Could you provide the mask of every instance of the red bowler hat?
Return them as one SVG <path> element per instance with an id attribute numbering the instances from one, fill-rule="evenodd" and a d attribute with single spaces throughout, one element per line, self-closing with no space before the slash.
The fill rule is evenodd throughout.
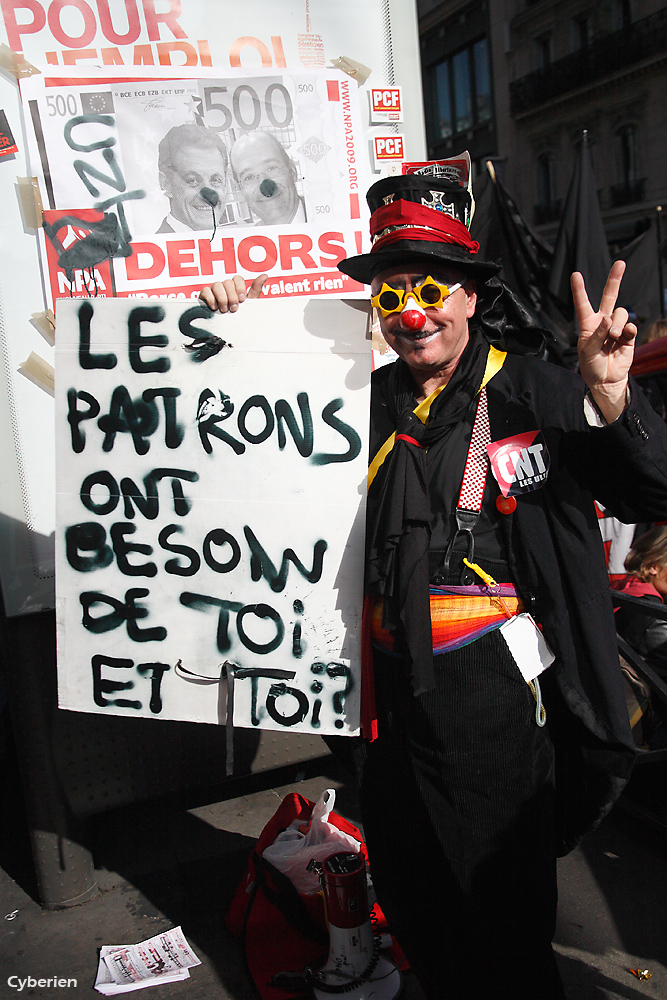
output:
<path id="1" fill-rule="evenodd" d="M 383 178 L 371 186 L 367 194 L 367 201 L 371 212 L 370 229 L 372 244 L 370 253 L 343 259 L 337 267 L 359 282 L 370 283 L 375 275 L 388 268 L 415 263 L 423 264 L 428 270 L 444 265 L 483 282 L 500 272 L 500 265 L 478 259 L 479 244 L 471 238 L 466 224 L 470 221 L 472 200 L 469 191 L 455 180 L 422 174 L 406 174 Z"/>

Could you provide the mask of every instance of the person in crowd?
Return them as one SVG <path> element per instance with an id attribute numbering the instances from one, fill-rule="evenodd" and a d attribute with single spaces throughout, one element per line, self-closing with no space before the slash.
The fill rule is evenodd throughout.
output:
<path id="1" fill-rule="evenodd" d="M 667 406 L 666 389 L 663 379 L 659 373 L 652 377 L 643 377 L 642 382 L 642 388 L 650 401 L 653 407 L 663 420 L 667 420 Z M 652 322 L 641 338 L 641 345 L 655 342 L 667 336 L 667 319 L 659 319 Z"/>
<path id="2" fill-rule="evenodd" d="M 667 319 L 659 319 L 650 324 L 645 333 L 642 339 L 642 343 L 650 343 L 667 336 Z"/>
<path id="3" fill-rule="evenodd" d="M 160 142 L 158 149 L 158 169 L 160 186 L 169 201 L 170 210 L 157 232 L 163 233 L 211 230 L 226 222 L 228 155 L 225 145 L 214 131 L 195 124 L 183 124 L 170 129 Z"/>
<path id="4" fill-rule="evenodd" d="M 663 605 L 667 596 L 667 525 L 657 525 L 636 538 L 625 560 L 626 576 L 614 581 L 611 585 L 615 590 Z M 637 606 L 624 605 L 615 609 L 616 627 L 618 632 L 628 643 L 656 672 L 661 680 L 667 681 L 667 620 L 661 619 Z M 643 739 L 650 750 L 667 748 L 667 709 L 661 699 L 653 695 L 649 700 L 642 722 Z"/>
<path id="5" fill-rule="evenodd" d="M 657 520 L 667 507 L 667 429 L 628 377 L 636 330 L 616 302 L 624 264 L 614 263 L 598 308 L 590 304 L 581 274 L 571 278 L 579 333 L 580 376 L 538 359 L 544 340 L 467 231 L 471 195 L 453 180 L 409 174 L 381 179 L 369 189 L 372 250 L 340 262 L 340 270 L 369 285 L 384 337 L 399 357 L 372 374 L 365 622 L 373 659 L 363 667 L 361 738 L 328 738 L 331 747 L 355 761 L 372 878 L 381 904 L 428 1000 L 511 997 L 515 1000 L 561 1000 L 565 995 L 552 947 L 557 902 L 556 859 L 598 823 L 624 786 L 636 754 L 621 682 L 607 572 L 593 498 L 624 520 Z M 227 281 L 201 291 L 210 308 L 238 309 L 241 287 Z"/>
<path id="6" fill-rule="evenodd" d="M 275 225 L 306 220 L 305 206 L 296 188 L 297 174 L 296 166 L 278 139 L 268 132 L 256 131 L 246 133 L 236 140 L 230 154 L 232 170 L 248 205 L 257 221 L 255 225 Z"/>
<path id="7" fill-rule="evenodd" d="M 622 592 L 663 604 L 667 596 L 667 525 L 657 525 L 635 539 L 625 561 L 626 576 L 614 582 L 613 588 Z M 626 640 L 656 671 L 667 682 L 667 622 L 632 608 L 624 607 L 616 611 L 616 628 Z"/>

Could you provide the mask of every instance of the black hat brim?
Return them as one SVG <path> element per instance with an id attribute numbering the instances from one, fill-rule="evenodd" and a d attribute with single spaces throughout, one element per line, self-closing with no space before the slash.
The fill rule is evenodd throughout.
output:
<path id="1" fill-rule="evenodd" d="M 381 251 L 346 258 L 338 264 L 338 269 L 361 283 L 370 284 L 374 277 L 382 271 L 399 265 L 404 266 L 413 262 L 422 262 L 430 266 L 446 264 L 483 283 L 501 270 L 501 266 L 493 262 L 477 260 L 467 249 L 456 244 L 434 243 L 424 241 L 402 240 Z"/>

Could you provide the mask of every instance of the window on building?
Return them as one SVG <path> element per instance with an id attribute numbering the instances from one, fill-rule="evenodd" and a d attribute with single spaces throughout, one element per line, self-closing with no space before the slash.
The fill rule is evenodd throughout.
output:
<path id="1" fill-rule="evenodd" d="M 473 54 L 476 107 L 476 118 L 479 123 L 491 120 L 491 85 L 487 39 L 483 38 L 473 46 Z"/>
<path id="2" fill-rule="evenodd" d="M 632 3 L 631 0 L 614 0 L 612 7 L 612 22 L 614 30 L 628 29 L 633 21 Z"/>
<path id="3" fill-rule="evenodd" d="M 451 105 L 451 92 L 449 76 L 449 61 L 436 65 L 434 74 L 435 86 L 435 140 L 449 138 L 453 133 L 453 129 Z"/>
<path id="4" fill-rule="evenodd" d="M 470 69 L 470 51 L 465 49 L 452 58 L 454 90 L 455 120 L 456 132 L 466 131 L 472 127 L 472 83 Z"/>
<path id="5" fill-rule="evenodd" d="M 540 155 L 537 160 L 537 202 L 534 208 L 534 218 L 536 223 L 541 224 L 552 222 L 558 219 L 562 205 L 556 196 L 555 173 L 555 157 L 553 153 L 547 152 Z"/>
<path id="6" fill-rule="evenodd" d="M 554 156 L 550 153 L 544 153 L 538 159 L 538 203 L 542 206 L 550 206 L 555 200 L 554 169 Z"/>
<path id="7" fill-rule="evenodd" d="M 552 42 L 550 34 L 545 34 L 535 39 L 534 44 L 534 57 L 536 70 L 545 69 L 551 64 L 551 48 Z"/>
<path id="8" fill-rule="evenodd" d="M 457 134 L 465 132 L 492 119 L 491 84 L 488 43 L 486 38 L 482 38 L 437 64 L 431 70 L 433 103 L 429 125 L 431 145 Z"/>
<path id="9" fill-rule="evenodd" d="M 588 48 L 590 41 L 590 21 L 589 17 L 584 15 L 572 19 L 571 25 L 572 43 L 572 47 L 573 51 L 581 51 Z"/>
<path id="10" fill-rule="evenodd" d="M 645 178 L 638 177 L 641 169 L 637 127 L 633 124 L 627 124 L 616 131 L 617 154 L 617 175 L 620 181 L 610 188 L 611 207 L 617 207 L 643 201 L 645 197 Z"/>
<path id="11" fill-rule="evenodd" d="M 619 149 L 620 170 L 622 183 L 629 187 L 636 182 L 638 175 L 637 150 L 636 129 L 634 125 L 625 125 L 617 134 L 617 138 Z"/>

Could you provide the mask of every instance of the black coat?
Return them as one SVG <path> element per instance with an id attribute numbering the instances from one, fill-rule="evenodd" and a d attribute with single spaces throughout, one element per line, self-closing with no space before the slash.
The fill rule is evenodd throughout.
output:
<path id="1" fill-rule="evenodd" d="M 607 569 L 594 501 L 599 500 L 620 521 L 635 523 L 667 520 L 667 427 L 631 378 L 631 403 L 619 419 L 607 427 L 590 427 L 584 412 L 585 384 L 579 375 L 529 356 L 508 355 L 501 370 L 487 384 L 491 438 L 494 442 L 521 433 L 542 430 L 551 458 L 549 476 L 541 488 L 518 497 L 516 511 L 500 519 L 512 576 L 525 606 L 540 624 L 557 660 L 540 678 L 548 715 L 549 729 L 556 749 L 557 839 L 560 855 L 572 850 L 582 835 L 596 827 L 622 792 L 636 757 L 622 683 Z M 393 431 L 385 403 L 390 365 L 372 373 L 371 458 Z M 358 771 L 365 756 L 360 745 L 350 758 L 350 741 L 328 737 L 327 744 Z M 465 443 L 452 457 L 455 468 L 465 463 Z"/>
<path id="2" fill-rule="evenodd" d="M 514 579 L 526 606 L 541 625 L 557 660 L 542 678 L 556 752 L 560 845 L 564 854 L 603 817 L 618 796 L 630 772 L 635 754 L 621 679 L 608 577 L 599 527 L 593 501 L 598 499 L 619 519 L 626 522 L 665 520 L 667 516 L 667 428 L 634 383 L 630 405 L 614 424 L 594 429 L 585 420 L 583 403 L 586 387 L 580 377 L 536 358 L 510 356 L 487 387 L 491 436 L 493 442 L 526 431 L 542 430 L 552 461 L 547 481 L 539 490 L 519 496 L 516 511 L 501 520 Z"/>

